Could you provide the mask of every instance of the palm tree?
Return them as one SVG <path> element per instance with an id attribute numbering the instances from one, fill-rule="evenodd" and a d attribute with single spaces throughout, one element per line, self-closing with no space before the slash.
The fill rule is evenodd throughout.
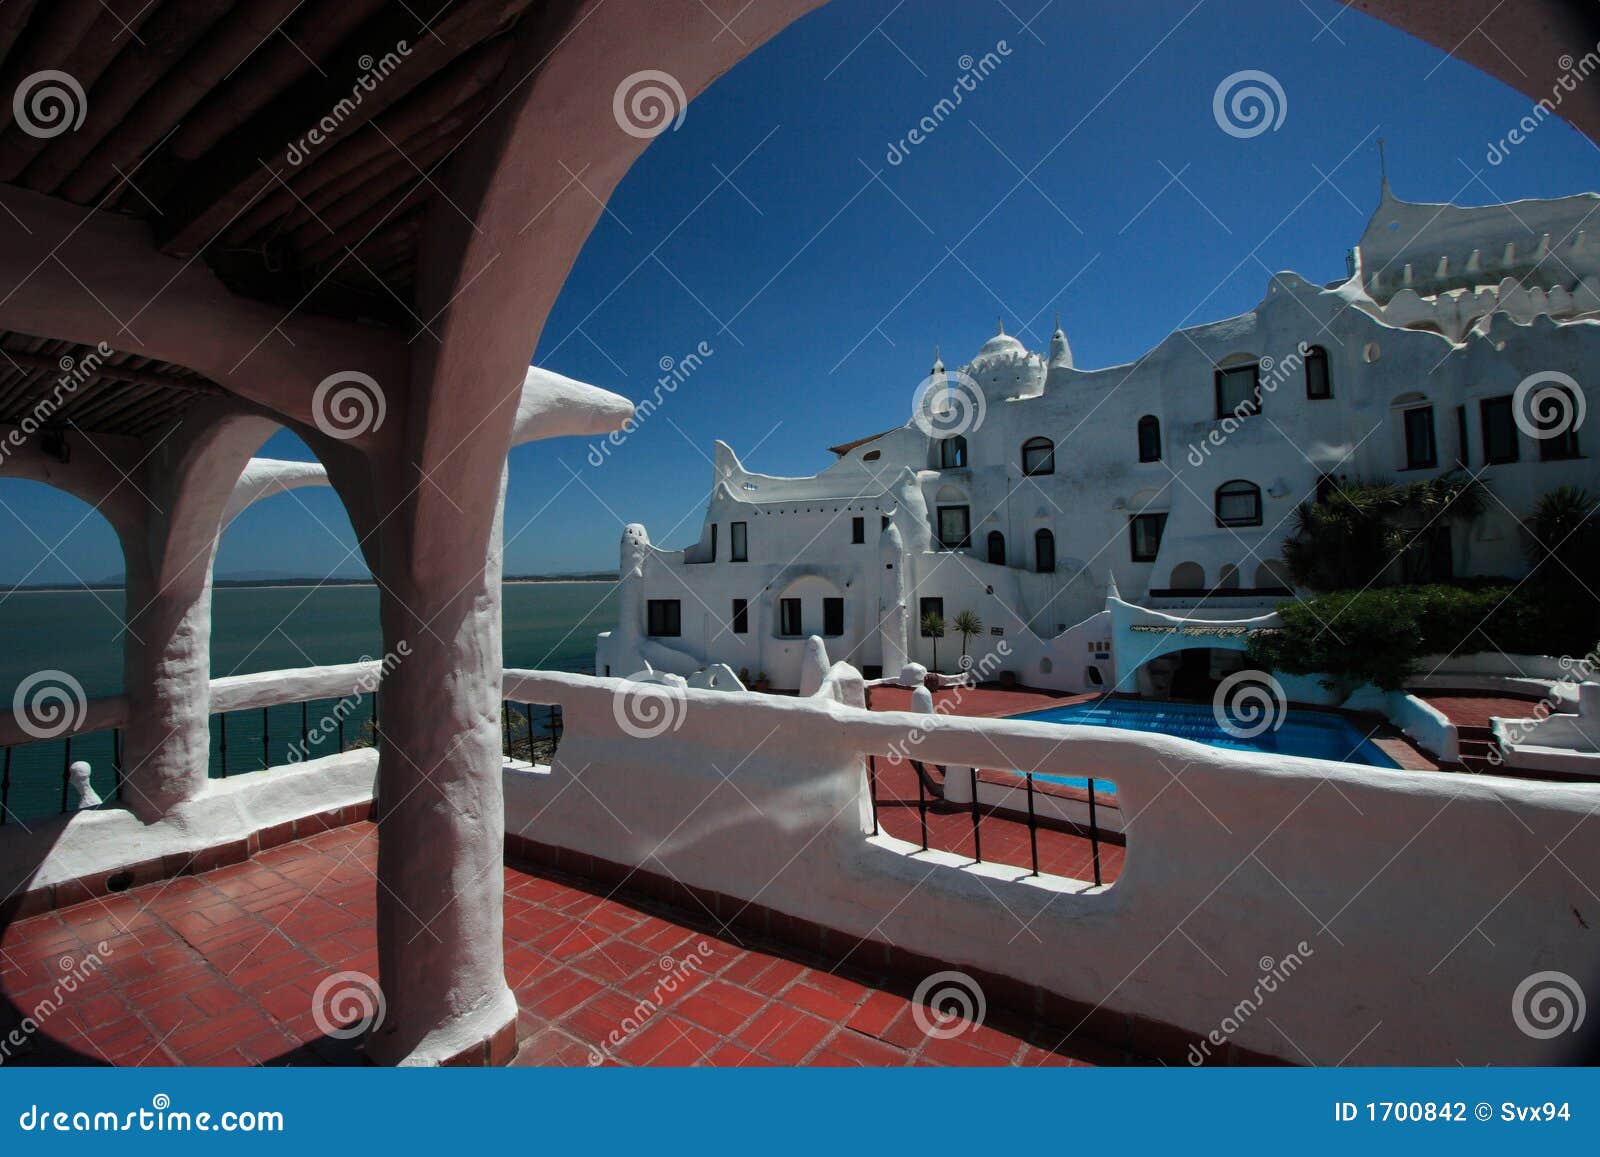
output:
<path id="1" fill-rule="evenodd" d="M 964 670 L 967 666 L 967 651 L 969 638 L 982 634 L 984 627 L 981 619 L 974 611 L 966 610 L 959 613 L 952 622 L 953 629 L 962 636 L 962 642 L 961 665 Z"/>
<path id="2" fill-rule="evenodd" d="M 937 654 L 937 639 L 945 635 L 945 622 L 941 614 L 930 611 L 922 616 L 921 623 L 921 630 L 924 635 L 933 638 L 933 670 L 936 674 L 938 667 Z"/>

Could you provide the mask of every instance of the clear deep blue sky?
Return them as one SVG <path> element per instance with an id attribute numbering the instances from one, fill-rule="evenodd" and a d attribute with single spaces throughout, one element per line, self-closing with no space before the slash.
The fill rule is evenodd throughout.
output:
<path id="1" fill-rule="evenodd" d="M 1057 0 L 1024 29 L 1039 0 L 835 0 L 758 51 L 689 106 L 680 128 L 657 138 L 625 178 L 583 252 L 540 337 L 535 363 L 640 400 L 654 389 L 659 363 L 708 342 L 714 354 L 598 469 L 581 440 L 538 443 L 513 452 L 507 515 L 508 573 L 613 568 L 622 522 L 643 521 L 658 543 L 676 547 L 697 536 L 718 437 L 763 473 L 810 474 L 833 460 L 824 447 L 901 424 L 938 343 L 952 366 L 968 359 L 1001 315 L 1031 348 L 1044 348 L 1058 309 L 1082 367 L 1130 361 L 1177 327 L 1245 312 L 1261 298 L 1270 271 L 1292 268 L 1316 282 L 1337 278 L 1378 197 L 1380 134 L 1397 196 L 1471 204 L 1600 189 L 1600 152 L 1560 121 L 1549 120 L 1497 167 L 1485 153 L 1530 107 L 1526 97 L 1401 33 L 1325 0 L 1215 0 L 1099 5 Z M 121 571 L 110 527 L 76 501 L 30 484 L 0 481 L 0 582 L 94 579 Z M 359 573 L 348 522 L 330 491 L 274 499 L 246 514 L 224 538 L 216 572 Z M 1226 75 L 1259 68 L 1282 82 L 1288 111 L 1280 129 L 1248 140 L 1224 135 L 1212 117 L 1212 94 Z M 1003 40 L 1011 53 L 902 164 L 888 165 L 885 154 L 958 80 L 963 56 L 981 57 Z M 299 440 L 281 433 L 264 453 L 308 458 Z"/>

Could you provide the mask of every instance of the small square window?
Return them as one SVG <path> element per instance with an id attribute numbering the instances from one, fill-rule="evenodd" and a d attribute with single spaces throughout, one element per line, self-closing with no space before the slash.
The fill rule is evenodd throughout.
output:
<path id="1" fill-rule="evenodd" d="M 647 634 L 651 637 L 681 637 L 681 601 L 675 600 L 647 600 Z"/>

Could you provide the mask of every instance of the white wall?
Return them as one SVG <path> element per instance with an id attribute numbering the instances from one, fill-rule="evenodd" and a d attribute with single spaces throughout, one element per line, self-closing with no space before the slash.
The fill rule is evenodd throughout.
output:
<path id="1" fill-rule="evenodd" d="M 1595 1044 L 1600 1024 L 1591 1016 L 1583 1035 L 1538 1042 L 1519 1031 L 1511 1017 L 1512 991 L 1533 972 L 1557 968 L 1590 983 L 1600 978 L 1600 943 L 1590 931 L 1600 911 L 1584 881 L 1600 878 L 1600 788 L 1362 768 L 1202 747 L 1173 738 L 1032 723 L 863 712 L 834 702 L 687 691 L 677 727 L 647 740 L 622 733 L 614 715 L 615 680 L 508 671 L 506 692 L 514 698 L 562 703 L 565 735 L 550 774 L 507 773 L 508 831 L 624 865 L 636 865 L 858 936 L 884 940 L 948 964 L 987 970 L 1122 1012 L 1144 1015 L 1203 1035 L 1249 995 L 1264 956 L 1280 959 L 1305 940 L 1314 955 L 1233 1038 L 1250 1049 L 1324 1063 L 1551 1064 Z M 1120 880 L 1105 890 L 988 864 L 978 868 L 883 837 L 872 840 L 862 754 L 886 754 L 915 725 L 930 733 L 918 754 L 939 763 L 1021 766 L 1114 778 L 1129 826 L 1127 863 Z"/>

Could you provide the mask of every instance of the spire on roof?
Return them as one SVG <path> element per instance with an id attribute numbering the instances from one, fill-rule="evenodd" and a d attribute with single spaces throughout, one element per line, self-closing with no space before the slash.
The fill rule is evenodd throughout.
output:
<path id="1" fill-rule="evenodd" d="M 1004 336 L 1005 332 L 1002 318 L 997 317 L 997 323 L 996 336 Z"/>
<path id="2" fill-rule="evenodd" d="M 933 374 L 943 373 L 945 368 L 940 351 L 940 346 L 936 343 L 935 352 L 935 357 L 932 369 Z"/>

